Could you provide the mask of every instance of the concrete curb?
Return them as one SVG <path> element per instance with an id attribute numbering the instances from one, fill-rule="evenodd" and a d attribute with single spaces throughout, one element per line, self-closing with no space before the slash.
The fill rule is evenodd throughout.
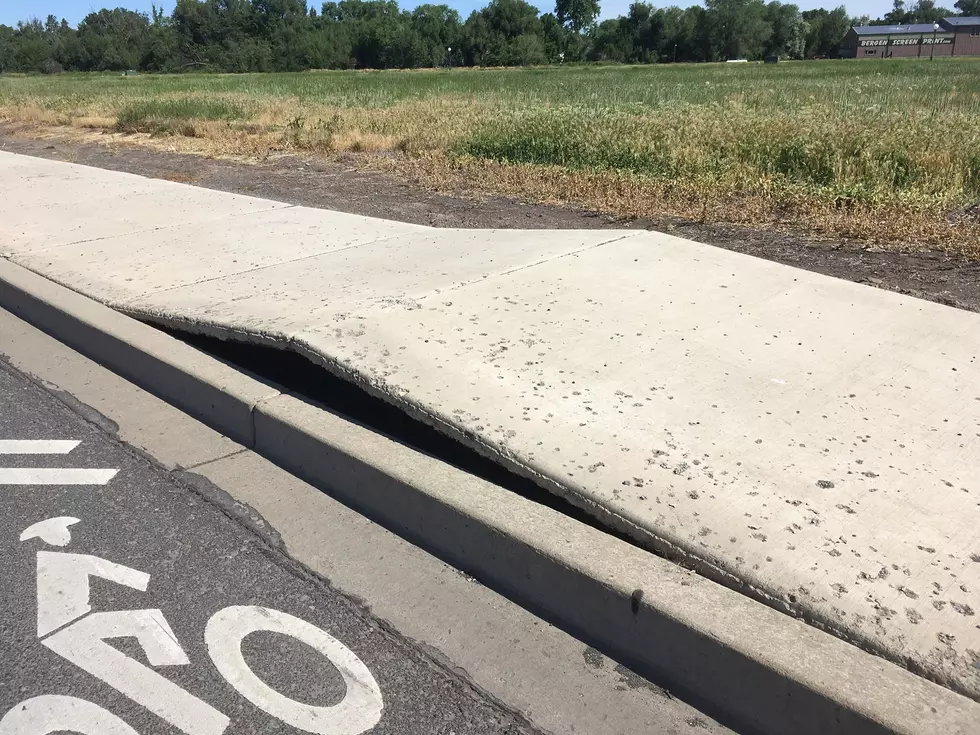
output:
<path id="1" fill-rule="evenodd" d="M 8 262 L 0 261 L 0 306 L 231 437 L 486 582 L 736 728 L 758 733 L 980 733 L 980 704 L 631 545 L 279 391 L 152 328 Z"/>
<path id="2" fill-rule="evenodd" d="M 251 415 L 252 407 L 259 401 L 278 394 L 278 390 L 248 377 L 191 347 L 133 319 L 125 318 L 108 307 L 48 280 L 8 261 L 0 259 L 0 303 L 6 309 L 123 376 L 246 446 L 254 445 L 254 426 Z"/>

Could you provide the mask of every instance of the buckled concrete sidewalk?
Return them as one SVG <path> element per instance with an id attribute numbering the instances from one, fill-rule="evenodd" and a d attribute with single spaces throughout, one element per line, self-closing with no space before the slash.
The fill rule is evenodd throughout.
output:
<path id="1" fill-rule="evenodd" d="M 977 700 L 980 689 L 980 316 L 656 233 L 629 231 L 479 231 L 428 228 L 288 205 L 62 163 L 0 153 L 0 249 L 10 261 L 131 315 L 179 328 L 295 350 L 569 499 L 649 548 Z"/>

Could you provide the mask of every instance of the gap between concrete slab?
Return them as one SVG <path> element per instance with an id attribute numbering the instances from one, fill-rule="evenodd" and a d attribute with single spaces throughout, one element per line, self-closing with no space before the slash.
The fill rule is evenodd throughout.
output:
<path id="1" fill-rule="evenodd" d="M 842 628 L 828 617 L 770 594 L 765 589 L 747 582 L 735 572 L 695 554 L 627 517 L 591 500 L 555 479 L 542 468 L 505 453 L 483 441 L 479 435 L 466 431 L 407 396 L 395 394 L 338 361 L 317 351 L 295 338 L 284 339 L 271 335 L 233 330 L 225 326 L 134 309 L 119 309 L 124 313 L 147 324 L 163 329 L 185 341 L 200 339 L 209 344 L 242 345 L 241 349 L 267 349 L 282 355 L 296 355 L 313 367 L 322 368 L 326 375 L 394 410 L 416 425 L 428 427 L 498 468 L 506 480 L 523 489 L 523 495 L 648 553 L 652 553 L 791 618 L 801 621 L 862 650 L 895 664 L 939 685 L 972 699 L 972 692 L 958 687 L 955 680 L 939 680 L 932 671 L 899 656 L 882 644 L 863 635 Z M 252 374 L 264 380 L 261 367 Z"/>
<path id="2" fill-rule="evenodd" d="M 424 430 L 445 440 L 441 449 L 421 448 L 439 458 L 486 479 L 644 551 L 658 556 L 815 628 L 965 696 L 971 696 L 970 691 L 961 691 L 951 681 L 937 681 L 932 672 L 898 656 L 875 641 L 842 629 L 829 619 L 777 599 L 725 569 L 704 560 L 626 518 L 577 494 L 542 471 L 483 443 L 478 436 L 464 433 L 455 426 L 403 396 L 394 395 L 367 381 L 358 373 L 310 349 L 297 340 L 283 340 L 251 334 L 235 332 L 224 327 L 132 312 L 133 316 L 164 329 L 174 336 L 236 366 L 252 371 L 257 377 L 281 384 L 287 393 L 295 393 L 327 406 L 373 429 L 379 430 L 410 446 L 415 446 L 407 436 L 407 425 L 414 431 Z M 296 381 L 289 374 L 294 370 L 303 371 L 308 377 L 318 373 L 348 390 L 348 396 L 357 396 L 357 401 L 370 401 L 373 409 L 399 415 L 407 423 L 400 427 L 380 427 L 352 403 L 345 409 L 332 402 L 330 391 L 317 391 L 312 376 Z M 287 360 L 290 368 L 267 372 L 276 357 Z"/>
<path id="3" fill-rule="evenodd" d="M 242 276 L 281 266 L 293 264 L 328 254 L 332 255 L 352 249 L 385 242 L 402 236 L 406 233 L 397 233 L 390 236 L 364 242 L 359 242 L 339 248 L 324 251 L 298 257 L 294 259 L 278 261 L 273 264 L 258 266 L 254 268 L 241 271 L 235 273 L 236 277 Z M 217 281 L 228 277 L 227 274 L 211 278 L 207 278 L 153 291 L 154 295 Z"/>
<path id="4" fill-rule="evenodd" d="M 729 732 L 696 710 L 553 625 L 541 625 L 541 619 L 482 584 L 276 466 L 253 451 L 223 450 L 230 441 L 169 405 L 0 309 L 0 371 L 9 369 L 53 393 L 72 410 L 180 478 L 290 558 L 282 561 L 335 587 L 395 633 L 417 644 L 439 662 L 469 679 L 474 688 L 515 711 L 533 713 L 534 724 L 550 733 L 652 733 Z M 197 468 L 194 472 L 180 471 L 191 464 Z"/>
<path id="5" fill-rule="evenodd" d="M 556 494 L 549 492 L 530 479 L 511 471 L 499 463 L 431 426 L 412 417 L 395 405 L 366 392 L 328 371 L 296 352 L 238 341 L 230 341 L 160 326 L 167 334 L 259 379 L 281 388 L 283 393 L 301 398 L 388 437 L 415 450 L 429 455 L 543 506 L 547 507 L 632 545 L 637 546 L 635 539 L 603 524 L 601 520 Z"/>
<path id="6" fill-rule="evenodd" d="M 241 454 L 251 451 L 249 448 L 243 448 L 238 450 L 231 452 L 221 456 L 212 458 L 186 467 L 180 468 L 185 471 L 191 471 L 202 468 L 217 462 L 223 461 Z"/>

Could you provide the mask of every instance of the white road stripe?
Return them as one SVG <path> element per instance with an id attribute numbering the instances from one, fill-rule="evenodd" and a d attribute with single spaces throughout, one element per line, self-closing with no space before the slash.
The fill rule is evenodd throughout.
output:
<path id="1" fill-rule="evenodd" d="M 116 475 L 118 469 L 40 468 L 0 468 L 0 485 L 104 485 Z"/>
<path id="2" fill-rule="evenodd" d="M 79 445 L 80 441 L 66 440 L 0 440 L 0 455 L 7 454 L 67 454 Z"/>

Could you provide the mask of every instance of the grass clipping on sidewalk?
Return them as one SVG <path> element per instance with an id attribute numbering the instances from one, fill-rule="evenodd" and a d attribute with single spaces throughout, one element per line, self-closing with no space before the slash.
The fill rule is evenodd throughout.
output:
<path id="1" fill-rule="evenodd" d="M 894 60 L 884 61 L 829 61 L 728 65 L 722 64 L 491 70 L 352 72 L 246 75 L 72 75 L 0 78 L 0 119 L 30 127 L 68 126 L 116 132 L 134 143 L 219 156 L 261 157 L 284 151 L 326 156 L 349 151 L 361 153 L 363 163 L 396 170 L 438 190 L 515 195 L 531 201 L 569 204 L 627 217 L 673 217 L 780 229 L 830 237 L 852 237 L 883 247 L 905 250 L 933 248 L 980 258 L 980 59 Z"/>

